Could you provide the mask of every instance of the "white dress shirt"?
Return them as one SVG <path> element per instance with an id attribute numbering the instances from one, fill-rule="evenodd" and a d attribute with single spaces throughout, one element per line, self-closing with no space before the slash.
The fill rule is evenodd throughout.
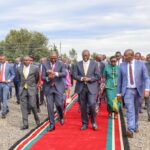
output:
<path id="1" fill-rule="evenodd" d="M 85 75 L 87 75 L 88 67 L 89 69 L 90 60 L 86 61 L 88 62 L 83 61 L 83 66 Z"/>

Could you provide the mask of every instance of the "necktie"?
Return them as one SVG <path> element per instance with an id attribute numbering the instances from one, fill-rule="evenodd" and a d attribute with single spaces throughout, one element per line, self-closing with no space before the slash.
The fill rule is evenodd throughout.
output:
<path id="1" fill-rule="evenodd" d="M 129 70 L 130 80 L 130 84 L 133 85 L 134 84 L 133 77 L 133 72 L 131 63 L 129 63 Z"/>
<path id="2" fill-rule="evenodd" d="M 56 64 L 51 64 L 52 71 L 54 71 L 55 65 Z M 54 80 L 52 80 L 51 85 L 52 86 L 56 85 L 55 84 Z"/>
<path id="3" fill-rule="evenodd" d="M 4 81 L 3 80 L 4 68 L 4 64 L 2 64 L 1 67 L 0 78 L 0 82 Z"/>
<path id="4" fill-rule="evenodd" d="M 23 73 L 26 80 L 28 76 L 28 67 L 24 66 L 23 71 Z M 27 83 L 25 83 L 24 88 L 27 89 L 28 89 L 28 87 Z"/>

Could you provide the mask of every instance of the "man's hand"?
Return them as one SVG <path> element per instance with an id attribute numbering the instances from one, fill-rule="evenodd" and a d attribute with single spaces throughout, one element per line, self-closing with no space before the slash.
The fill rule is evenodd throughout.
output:
<path id="1" fill-rule="evenodd" d="M 4 83 L 8 84 L 8 80 L 5 80 Z"/>
<path id="2" fill-rule="evenodd" d="M 88 82 L 92 80 L 88 77 L 83 77 L 82 80 L 84 82 Z"/>
<path id="3" fill-rule="evenodd" d="M 118 94 L 117 98 L 118 102 L 121 102 L 122 98 L 120 94 L 120 97 Z"/>
<path id="4" fill-rule="evenodd" d="M 147 98 L 149 97 L 149 92 L 150 91 L 146 90 L 144 92 L 144 97 Z"/>

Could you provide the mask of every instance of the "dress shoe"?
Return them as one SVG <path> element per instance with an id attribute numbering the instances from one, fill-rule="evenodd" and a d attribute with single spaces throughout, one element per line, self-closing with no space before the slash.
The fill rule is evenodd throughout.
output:
<path id="1" fill-rule="evenodd" d="M 137 129 L 136 128 L 135 133 L 139 133 L 139 129 Z"/>
<path id="2" fill-rule="evenodd" d="M 129 138 L 133 138 L 133 132 L 130 131 L 126 131 L 126 136 Z"/>
<path id="3" fill-rule="evenodd" d="M 18 104 L 20 104 L 20 101 L 18 100 L 15 102 Z"/>
<path id="4" fill-rule="evenodd" d="M 22 126 L 21 129 L 21 130 L 25 130 L 29 128 L 27 124 L 26 126 Z"/>
<path id="5" fill-rule="evenodd" d="M 51 126 L 50 124 L 49 132 L 53 131 L 54 129 L 55 131 L 55 126 L 53 125 Z"/>
<path id="6" fill-rule="evenodd" d="M 87 125 L 83 125 L 80 129 L 81 130 L 85 130 L 89 127 Z"/>
<path id="7" fill-rule="evenodd" d="M 97 130 L 98 128 L 97 124 L 95 123 L 93 123 L 92 126 L 93 130 Z"/>
<path id="8" fill-rule="evenodd" d="M 1 118 L 4 119 L 6 118 L 6 114 L 2 114 Z"/>
<path id="9" fill-rule="evenodd" d="M 9 109 L 7 109 L 6 114 L 10 113 L 9 112 Z"/>
<path id="10" fill-rule="evenodd" d="M 62 119 L 64 118 L 60 119 L 60 124 L 63 125 L 64 125 L 64 119 Z"/>

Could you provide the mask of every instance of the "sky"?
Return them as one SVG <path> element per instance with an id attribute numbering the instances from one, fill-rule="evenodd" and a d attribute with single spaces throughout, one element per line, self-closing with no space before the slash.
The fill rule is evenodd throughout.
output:
<path id="1" fill-rule="evenodd" d="M 86 49 L 90 50 L 91 53 L 95 52 L 100 54 L 113 55 L 115 51 L 119 51 L 124 52 L 125 49 L 131 48 L 137 52 L 141 52 L 144 56 L 145 55 L 150 52 L 150 0 L 0 0 L 0 40 L 4 39 L 11 29 L 15 29 L 26 28 L 31 31 L 38 31 L 43 33 L 49 40 L 49 47 L 54 43 L 60 48 L 60 42 L 61 44 L 61 53 L 68 53 L 69 50 L 73 48 L 78 52 L 78 55 L 81 55 L 82 50 Z"/>

